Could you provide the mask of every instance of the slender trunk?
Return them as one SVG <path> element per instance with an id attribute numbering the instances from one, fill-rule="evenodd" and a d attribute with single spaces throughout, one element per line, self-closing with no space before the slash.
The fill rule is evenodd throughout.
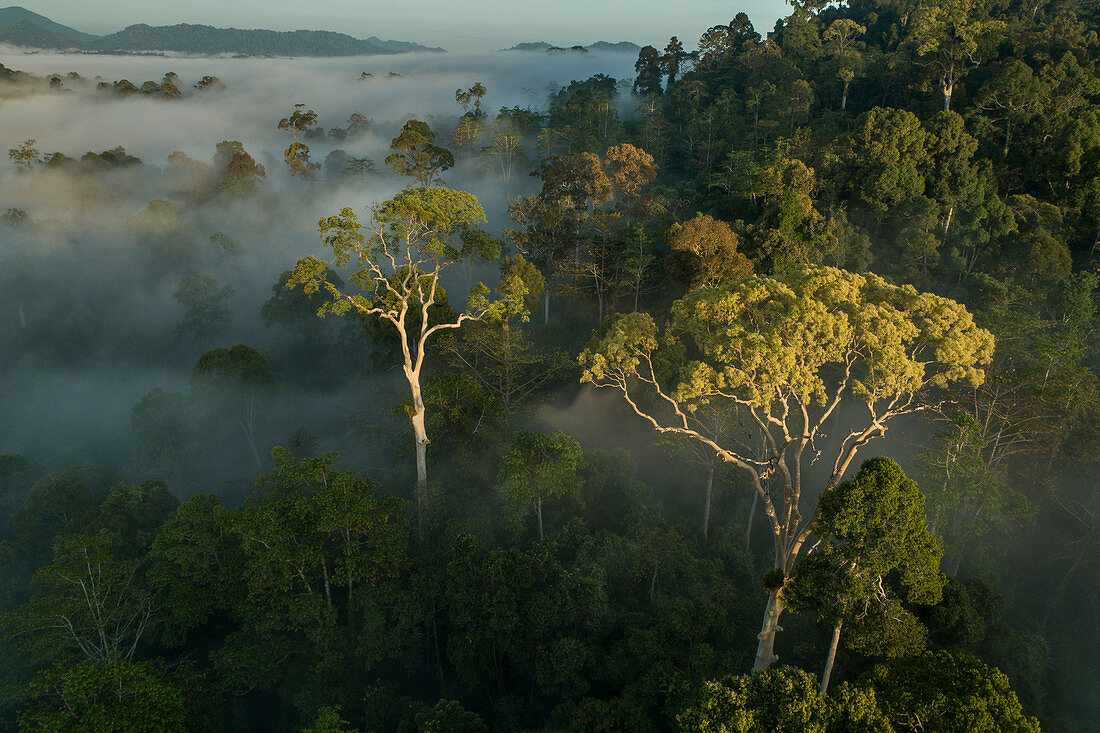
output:
<path id="1" fill-rule="evenodd" d="M 656 562 L 655 565 L 651 581 L 650 594 L 649 592 L 650 600 L 651 605 L 655 600 L 655 596 L 657 587 L 658 575 L 658 565 Z"/>
<path id="2" fill-rule="evenodd" d="M 426 454 L 426 448 L 429 442 L 426 432 L 425 423 L 426 409 L 423 400 L 419 383 L 418 375 L 409 377 L 413 406 L 410 412 L 410 418 L 414 433 L 416 453 L 417 482 L 418 486 L 427 482 Z"/>
<path id="3" fill-rule="evenodd" d="M 323 563 L 322 565 L 323 569 L 323 574 L 324 592 L 327 605 L 331 607 L 332 605 L 332 600 L 330 580 L 327 564 Z"/>
<path id="4" fill-rule="evenodd" d="M 846 102 L 848 94 L 849 82 L 845 81 L 843 87 L 842 98 L 841 111 L 846 111 Z"/>
<path id="5" fill-rule="evenodd" d="M 943 92 L 944 100 L 943 107 L 944 111 L 950 111 L 951 99 L 953 91 L 953 83 L 944 82 L 943 87 Z"/>
<path id="6" fill-rule="evenodd" d="M 715 468 L 715 460 L 712 459 L 709 466 L 706 489 L 705 502 L 703 521 L 703 535 L 705 540 L 709 539 L 709 521 L 711 510 L 713 483 Z"/>
<path id="7" fill-rule="evenodd" d="M 511 344 L 510 321 L 508 317 L 502 318 L 502 343 L 505 362 L 504 369 L 502 397 L 503 406 L 506 414 L 510 414 L 510 404 L 512 392 L 513 378 L 513 366 Z"/>
<path id="8" fill-rule="evenodd" d="M 262 462 L 255 443 L 251 428 L 244 418 L 238 418 L 238 421 L 254 459 L 257 471 L 262 473 Z"/>
<path id="9" fill-rule="evenodd" d="M 550 311 L 550 297 L 549 290 L 544 287 L 543 300 L 544 324 L 548 323 L 549 319 Z"/>
<path id="10" fill-rule="evenodd" d="M 822 696 L 826 695 L 829 684 L 837 650 L 842 627 L 842 622 L 839 618 L 834 628 L 821 681 L 820 692 Z"/>
<path id="11" fill-rule="evenodd" d="M 770 591 L 766 607 L 761 631 L 758 637 L 758 647 L 755 658 L 753 670 L 758 671 L 766 670 L 779 659 L 774 652 L 775 634 L 783 629 L 778 624 L 779 617 L 785 607 L 781 588 L 774 590 Z"/>
<path id="12" fill-rule="evenodd" d="M 542 500 L 541 497 L 536 500 L 536 509 L 538 533 L 538 540 L 541 545 L 544 540 L 543 515 L 542 514 Z"/>
<path id="13" fill-rule="evenodd" d="M 950 206 L 949 209 L 944 226 L 944 233 L 945 239 L 948 234 L 951 223 L 953 218 L 954 206 Z"/>
<path id="14" fill-rule="evenodd" d="M 17 304 L 19 320 L 21 329 L 26 329 L 26 322 L 23 303 L 19 302 Z"/>

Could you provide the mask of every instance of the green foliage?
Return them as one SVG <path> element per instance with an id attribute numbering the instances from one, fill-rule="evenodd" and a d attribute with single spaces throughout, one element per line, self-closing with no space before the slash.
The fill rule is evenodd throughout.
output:
<path id="1" fill-rule="evenodd" d="M 395 497 L 375 495 L 375 486 L 359 474 L 333 470 L 334 456 L 296 460 L 285 449 L 276 448 L 271 455 L 277 472 L 265 480 L 262 497 L 243 512 L 228 512 L 211 496 L 198 496 L 182 506 L 176 517 L 166 525 L 151 548 L 148 577 L 159 608 L 158 637 L 176 643 L 202 631 L 211 620 L 228 614 L 233 630 L 210 656 L 226 688 L 245 691 L 289 680 L 287 694 L 310 694 L 306 691 L 332 686 L 324 699 L 338 701 L 344 693 L 332 676 L 342 661 L 356 656 L 359 616 L 381 598 L 406 561 L 407 531 Z M 329 656 L 331 664 L 301 667 L 296 660 L 305 655 Z"/>
<path id="2" fill-rule="evenodd" d="M 11 454 L 0 454 L 0 541 L 14 539 L 12 520 L 15 513 L 25 501 L 32 487 L 44 475 L 44 468 L 26 456 Z"/>
<path id="3" fill-rule="evenodd" d="M 790 666 L 782 666 L 771 670 L 705 683 L 694 704 L 677 717 L 682 730 L 703 733 L 747 733 L 760 730 L 783 732 L 825 732 L 825 699 L 818 695 L 816 681 L 811 674 Z"/>
<path id="4" fill-rule="evenodd" d="M 323 240 L 333 251 L 334 259 L 331 263 L 312 257 L 301 259 L 287 282 L 288 289 L 301 285 L 308 296 L 324 287 L 334 299 L 322 305 L 318 312 L 340 314 L 355 310 L 365 313 L 375 311 L 396 322 L 407 305 L 416 304 L 426 309 L 434 303 L 439 272 L 461 260 L 475 256 L 488 259 L 497 256 L 500 245 L 475 227 L 485 220 L 484 212 L 474 197 L 468 193 L 441 188 L 420 188 L 403 191 L 373 211 L 371 226 L 376 234 L 368 239 L 354 211 L 345 207 L 338 215 L 322 219 L 319 224 Z M 368 296 L 344 294 L 338 284 L 325 279 L 330 263 L 342 268 L 352 264 L 359 268 L 348 280 L 368 292 Z M 402 258 L 395 272 L 387 272 L 390 255 Z M 423 273 L 418 269 L 422 264 L 434 268 Z"/>
<path id="5" fill-rule="evenodd" d="M 663 94 L 661 62 L 659 51 L 652 46 L 645 46 L 640 50 L 635 67 L 636 76 L 633 85 L 633 89 L 635 93 L 643 96 Z"/>
<path id="6" fill-rule="evenodd" d="M 123 538 L 102 529 L 98 534 L 81 534 L 60 538 L 54 545 L 53 562 L 38 569 L 33 577 L 41 589 L 33 601 L 14 612 L 15 623 L 25 635 L 29 649 L 36 658 L 51 662 L 57 659 L 89 660 L 105 665 L 118 660 L 131 660 L 152 613 L 151 597 L 136 580 L 137 561 L 123 556 Z"/>
<path id="7" fill-rule="evenodd" d="M 302 733 L 345 733 L 349 731 L 348 722 L 340 717 L 339 707 L 324 706 L 318 712 L 316 720 L 311 727 L 302 729 Z"/>
<path id="8" fill-rule="evenodd" d="M 414 120 L 396 133 L 390 165 L 420 186 L 364 212 L 334 211 L 319 226 L 330 257 L 304 259 L 280 280 L 260 316 L 283 330 L 261 339 L 266 349 L 218 349 L 203 356 L 189 392 L 147 391 L 130 414 L 136 442 L 112 441 L 110 464 L 124 466 L 126 485 L 76 469 L 42 478 L 62 458 L 33 430 L 2 436 L 27 458 L 0 457 L 0 603 L 12 633 L 0 650 L 0 728 L 15 727 L 21 687 L 27 729 L 196 729 L 657 731 L 675 728 L 677 713 L 704 730 L 1035 730 L 993 664 L 1009 677 L 1021 704 L 1053 730 L 1087 731 L 1098 710 L 1097 636 L 1087 622 L 1098 599 L 1094 462 L 1100 442 L 1096 270 L 1100 223 L 1100 85 L 1095 8 L 1079 1 L 1026 5 L 973 0 L 801 1 L 763 38 L 744 13 L 705 31 L 695 56 L 676 38 L 640 50 L 633 102 L 617 98 L 629 85 L 600 75 L 553 88 L 545 110 L 506 106 L 490 122 L 482 83 L 457 90 L 455 115 L 430 122 L 510 197 L 532 161 L 539 166 L 537 195 L 511 199 L 509 241 L 523 256 L 503 258 L 496 293 L 477 285 L 473 261 L 501 254 L 473 197 L 435 186 L 454 160 L 428 124 Z M 210 165 L 174 151 L 163 170 L 116 148 L 70 156 L 13 139 L 8 174 L 53 195 L 51 213 L 13 208 L 0 218 L 12 246 L 0 256 L 0 362 L 13 390 L 70 366 L 144 353 L 159 372 L 189 348 L 112 318 L 141 307 L 96 276 L 130 246 L 80 225 L 88 212 L 116 212 L 137 248 L 134 274 L 155 293 L 216 264 L 219 283 L 196 278 L 180 290 L 193 332 L 217 347 L 231 302 L 225 285 L 293 211 L 218 226 L 216 210 L 278 212 L 286 191 L 260 187 L 267 171 L 236 140 L 221 141 Z M 774 632 L 758 623 L 761 592 L 843 630 L 838 676 L 849 680 L 884 660 L 861 684 L 835 684 L 823 700 L 810 676 L 787 668 L 735 679 Z M 0 105 L 79 98 L 94 89 L 96 105 L 172 103 L 181 119 L 217 100 L 217 78 L 95 81 L 72 74 L 31 75 L 0 67 Z M 58 618 L 98 629 L 72 581 L 151 615 L 131 658 L 90 663 Z M 358 112 L 326 135 L 304 104 L 283 119 L 291 174 L 313 179 L 317 144 L 360 150 L 371 121 Z M 938 553 L 920 518 L 920 495 L 888 459 L 874 459 L 846 482 L 858 452 L 900 423 L 952 574 L 936 606 Z M 206 47 L 243 44 L 254 53 L 368 49 L 346 36 L 203 30 Z M 698 464 L 665 459 L 630 413 L 694 446 L 690 457 L 715 466 L 710 533 L 699 535 Z M 811 617 L 788 620 L 782 662 L 818 672 L 826 635 Z M 392 461 L 412 446 L 388 418 L 395 400 L 439 470 L 414 490 Z M 411 378 L 406 401 L 376 388 L 345 436 L 340 415 L 361 376 L 386 387 L 391 367 Z M 568 382 L 562 361 L 607 314 L 582 357 L 587 381 L 627 394 L 625 405 Z M 110 42 L 183 49 L 197 29 L 133 27 Z M 342 443 L 366 435 L 346 456 L 381 482 L 339 470 L 305 428 Z M 327 178 L 346 186 L 369 172 L 371 162 L 336 149 L 326 159 Z M 551 431 L 562 425 L 587 445 L 629 446 L 633 455 L 555 443 L 550 431 L 511 441 L 516 428 Z M 75 256 L 96 260 L 56 303 L 58 263 Z M 268 460 L 260 451 L 284 438 L 302 425 L 242 507 L 232 509 Z M 522 542 L 518 527 L 546 504 L 543 543 Z M 394 492 L 415 497 L 418 532 L 413 532 Z M 18 23 L 0 36 L 57 39 Z M 237 246 L 218 227 L 248 243 L 248 258 L 232 260 Z M 256 468 L 233 461 L 247 443 Z M 319 322 L 317 310 L 350 318 Z"/>
<path id="9" fill-rule="evenodd" d="M 550 98 L 549 129 L 556 131 L 565 141 L 570 152 L 577 151 L 596 153 L 603 151 L 619 136 L 620 122 L 613 102 L 617 95 L 615 79 L 598 74 L 583 81 L 573 81 Z"/>
<path id="10" fill-rule="evenodd" d="M 42 673 L 27 689 L 25 706 L 19 716 L 20 730 L 75 733 L 92 730 L 124 733 L 182 732 L 187 730 L 184 700 L 180 690 L 165 678 L 154 663 L 113 659 L 105 662 L 85 661 L 74 666 L 58 665 Z"/>
<path id="11" fill-rule="evenodd" d="M 152 200 L 144 210 L 127 219 L 125 223 L 127 230 L 137 237 L 148 240 L 155 240 L 171 238 L 180 235 L 186 227 L 179 207 L 169 201 L 159 200 Z"/>
<path id="12" fill-rule="evenodd" d="M 927 135 L 916 115 L 905 110 L 876 107 L 857 118 L 852 131 L 840 141 L 837 153 L 837 168 L 833 175 L 840 190 L 854 201 L 879 214 L 923 194 L 925 187 L 924 171 L 929 163 L 926 141 Z"/>
<path id="13" fill-rule="evenodd" d="M 879 704 L 898 731 L 953 731 L 1039 731 L 1038 721 L 1024 713 L 1004 674 L 967 655 L 955 655 L 940 651 L 927 653 L 916 659 L 895 660 L 876 666 L 860 681 L 861 685 L 872 687 Z"/>
<path id="14" fill-rule="evenodd" d="M 738 251 L 739 240 L 735 232 L 726 223 L 702 214 L 681 224 L 675 224 L 669 229 L 668 239 L 669 245 L 673 250 L 687 252 L 694 256 L 696 273 L 693 284 L 697 287 L 714 287 L 735 282 L 752 273 L 752 263 Z"/>
<path id="15" fill-rule="evenodd" d="M 271 368 L 266 359 L 260 352 L 246 345 L 239 344 L 231 348 L 219 348 L 206 352 L 199 358 L 191 372 L 190 382 L 196 389 L 227 393 L 242 390 L 267 389 L 274 385 L 274 378 Z"/>
<path id="16" fill-rule="evenodd" d="M 157 610 L 152 629 L 153 633 L 167 644 L 179 645 L 191 631 L 201 628 L 218 611 L 228 611 L 240 603 L 244 591 L 243 584 L 236 581 L 244 571 L 244 560 L 237 528 L 239 518 L 212 495 L 200 493 L 181 505 L 173 518 L 160 529 L 149 551 L 147 577 Z"/>
<path id="17" fill-rule="evenodd" d="M 296 104 L 294 110 L 290 116 L 282 119 L 277 125 L 278 129 L 287 131 L 292 137 L 295 142 L 299 142 L 299 137 L 309 132 L 311 128 L 316 127 L 318 118 L 317 113 L 313 110 L 307 110 L 304 104 Z"/>
<path id="18" fill-rule="evenodd" d="M 295 140 L 284 152 L 284 160 L 291 175 L 308 182 L 316 179 L 317 172 L 321 165 L 310 161 L 310 146 Z"/>
<path id="19" fill-rule="evenodd" d="M 176 329 L 176 334 L 190 333 L 196 342 L 209 344 L 224 332 L 231 320 L 232 314 L 226 303 L 234 294 L 234 287 L 230 284 L 219 287 L 218 281 L 214 277 L 203 275 L 182 278 L 174 297 L 185 309 L 185 316 Z"/>
<path id="20" fill-rule="evenodd" d="M 957 381 L 978 385 L 985 378 L 980 366 L 992 358 L 993 336 L 973 324 L 973 319 L 963 306 L 942 297 L 892 285 L 880 278 L 826 268 L 806 270 L 785 282 L 756 276 L 722 288 L 696 290 L 673 305 L 669 325 L 670 344 L 689 343 L 707 360 L 684 363 L 678 379 L 667 392 L 690 409 L 733 391 L 749 405 L 767 405 L 776 393 L 789 392 L 805 403 L 824 402 L 832 365 L 852 364 L 852 393 L 869 402 L 904 398 L 928 386 L 940 388 Z M 582 381 L 625 386 L 635 375 L 650 376 L 646 371 L 658 348 L 656 325 L 647 314 L 630 314 L 616 319 L 601 338 L 581 354 Z"/>
<path id="21" fill-rule="evenodd" d="M 44 161 L 41 154 L 36 147 L 37 140 L 30 139 L 21 143 L 18 148 L 9 149 L 9 158 L 20 170 L 29 171 L 33 169 L 35 165 L 43 163 Z"/>
<path id="22" fill-rule="evenodd" d="M 218 191 L 234 193 L 244 193 L 253 191 L 260 180 L 266 178 L 266 169 L 247 152 L 239 141 L 223 141 L 218 143 L 212 165 L 217 179 L 216 186 Z M 306 160 L 289 160 L 287 165 L 301 163 L 308 168 L 308 149 L 306 149 Z"/>
<path id="23" fill-rule="evenodd" d="M 933 604 L 939 601 L 944 580 L 939 571 L 942 549 L 939 539 L 929 533 L 924 515 L 924 499 L 917 487 L 890 458 L 874 458 L 864 462 L 857 474 L 821 497 L 815 531 L 822 544 L 801 561 L 787 592 L 792 609 L 810 611 L 829 624 L 845 624 L 848 645 L 862 652 L 890 656 L 900 656 L 922 652 L 924 632 L 917 619 L 898 602 L 898 598 L 910 603 Z"/>
<path id="24" fill-rule="evenodd" d="M 463 708 L 461 704 L 454 700 L 445 699 L 439 701 L 432 707 L 417 714 L 414 719 L 417 733 L 488 733 L 489 729 L 478 715 Z"/>
<path id="25" fill-rule="evenodd" d="M 583 454 L 579 442 L 559 431 L 552 434 L 542 434 L 519 431 L 513 436 L 512 449 L 503 456 L 499 475 L 500 489 L 518 515 L 523 516 L 534 508 L 537 514 L 539 540 L 543 541 L 543 504 L 575 495 L 579 488 L 579 473 L 583 468 Z"/>
<path id="26" fill-rule="evenodd" d="M 72 466 L 62 471 L 53 473 L 42 478 L 31 487 L 25 499 L 12 517 L 13 530 L 18 542 L 28 551 L 34 553 L 45 553 L 51 546 L 55 538 L 66 532 L 80 530 L 89 519 L 95 507 L 107 496 L 109 489 L 116 481 L 114 474 L 105 468 L 93 466 Z"/>
<path id="27" fill-rule="evenodd" d="M 385 163 L 398 175 L 414 178 L 418 187 L 428 188 L 439 182 L 438 175 L 454 166 L 454 156 L 448 149 L 434 144 L 435 134 L 426 122 L 414 119 L 405 123 L 399 135 L 391 141 L 391 149 L 395 151 L 385 158 Z"/>

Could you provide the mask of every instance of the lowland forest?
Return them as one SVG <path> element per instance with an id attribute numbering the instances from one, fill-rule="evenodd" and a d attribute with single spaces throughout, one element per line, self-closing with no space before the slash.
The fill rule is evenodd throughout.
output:
<path id="1" fill-rule="evenodd" d="M 798 0 L 769 33 L 740 12 L 693 39 L 571 47 L 531 43 L 492 53 L 444 53 L 409 44 L 380 55 L 318 58 L 98 54 L 0 47 L 0 334 L 0 731 L 803 732 L 1095 731 L 1100 704 L 1100 6 L 1090 0 Z"/>

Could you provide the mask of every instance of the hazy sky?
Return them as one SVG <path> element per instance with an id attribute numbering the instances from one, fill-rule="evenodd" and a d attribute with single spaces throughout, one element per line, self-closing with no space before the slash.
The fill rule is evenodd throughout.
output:
<path id="1" fill-rule="evenodd" d="M 375 35 L 387 39 L 414 41 L 453 50 L 477 50 L 504 47 L 520 41 L 544 40 L 555 43 L 588 43 L 599 40 L 662 44 L 672 35 L 677 35 L 691 48 L 702 32 L 712 25 L 727 22 L 740 10 L 748 13 L 760 32 L 770 30 L 776 19 L 790 11 L 784 0 L 745 0 L 739 4 L 721 0 L 689 0 L 685 2 L 638 0 L 317 0 L 308 3 L 301 0 L 191 0 L 185 1 L 150 0 L 14 0 L 19 5 L 83 32 L 105 34 L 140 21 L 153 25 L 188 23 L 244 28 L 335 30 L 359 37 Z"/>

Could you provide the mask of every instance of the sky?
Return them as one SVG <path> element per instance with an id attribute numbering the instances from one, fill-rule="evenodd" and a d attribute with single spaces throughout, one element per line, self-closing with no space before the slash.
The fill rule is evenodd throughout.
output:
<path id="1" fill-rule="evenodd" d="M 396 0 L 263 0 L 189 0 L 185 2 L 161 0 L 18 0 L 14 3 L 88 34 L 108 34 L 135 23 L 162 25 L 186 23 L 243 28 L 333 30 L 359 37 L 378 36 L 384 39 L 412 41 L 457 51 L 486 50 L 510 46 L 518 42 L 543 40 L 557 44 L 590 43 L 599 40 L 635 42 L 662 46 L 674 34 L 690 48 L 708 27 L 729 21 L 737 12 L 746 12 L 761 32 L 770 30 L 776 19 L 790 12 L 785 0 L 745 0 L 738 5 L 721 0 L 691 0 L 684 2 L 641 0 Z"/>

